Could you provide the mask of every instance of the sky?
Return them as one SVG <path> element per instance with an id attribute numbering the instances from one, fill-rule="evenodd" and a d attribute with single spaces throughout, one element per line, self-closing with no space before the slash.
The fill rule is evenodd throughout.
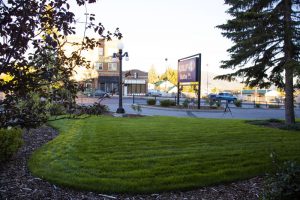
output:
<path id="1" fill-rule="evenodd" d="M 229 40 L 223 37 L 220 30 L 215 26 L 225 23 L 229 16 L 225 12 L 228 7 L 224 4 L 224 0 L 212 0 L 210 1 L 198 0 L 109 0 L 99 0 L 94 4 L 87 5 L 87 12 L 92 13 L 96 15 L 96 22 L 101 22 L 107 30 L 114 31 L 118 26 L 124 37 L 122 40 L 124 45 L 124 50 L 129 53 L 129 61 L 123 62 L 124 70 L 135 69 L 146 71 L 153 65 L 159 73 L 163 73 L 168 66 L 177 69 L 177 61 L 181 58 L 200 53 L 202 54 L 202 70 L 211 72 L 215 74 L 221 74 L 227 72 L 219 68 L 221 60 L 228 59 L 228 54 L 226 51 L 232 44 Z M 85 20 L 85 11 L 84 7 L 78 7 L 74 4 L 73 11 L 80 22 Z M 78 24 L 78 29 L 77 34 L 82 34 L 82 25 Z M 87 35 L 93 35 L 89 31 Z"/>

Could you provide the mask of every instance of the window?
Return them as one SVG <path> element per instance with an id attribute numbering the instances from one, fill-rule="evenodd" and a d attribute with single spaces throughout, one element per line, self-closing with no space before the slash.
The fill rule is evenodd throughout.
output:
<path id="1" fill-rule="evenodd" d="M 117 63 L 108 63 L 108 70 L 111 71 L 117 71 Z"/>
<path id="2" fill-rule="evenodd" d="M 99 47 L 98 50 L 98 52 L 99 56 L 103 56 L 104 55 L 103 52 L 103 48 Z"/>
<path id="3" fill-rule="evenodd" d="M 98 70 L 103 70 L 103 63 L 97 62 L 95 64 L 95 69 Z"/>

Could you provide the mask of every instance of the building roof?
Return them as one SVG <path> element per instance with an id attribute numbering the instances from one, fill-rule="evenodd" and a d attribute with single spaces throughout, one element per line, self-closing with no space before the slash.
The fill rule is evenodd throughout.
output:
<path id="1" fill-rule="evenodd" d="M 124 75 L 129 73 L 130 71 L 130 75 L 128 76 L 133 77 L 135 72 L 136 73 L 137 73 L 139 77 L 148 77 L 148 72 L 142 71 L 137 69 L 133 69 L 131 70 L 124 71 L 122 72 L 123 76 L 124 76 Z"/>

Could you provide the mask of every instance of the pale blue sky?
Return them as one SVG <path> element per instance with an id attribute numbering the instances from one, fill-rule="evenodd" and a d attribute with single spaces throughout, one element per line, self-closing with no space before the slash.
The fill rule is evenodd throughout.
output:
<path id="1" fill-rule="evenodd" d="M 208 71 L 218 74 L 224 72 L 219 69 L 220 61 L 228 56 L 226 50 L 231 46 L 231 42 L 227 39 L 222 37 L 219 30 L 214 27 L 225 22 L 229 17 L 225 12 L 227 8 L 224 4 L 224 0 L 212 0 L 210 1 L 192 0 L 104 0 L 100 0 L 95 4 L 87 5 L 88 13 L 92 13 L 96 14 L 96 19 L 101 22 L 109 30 L 113 30 L 117 27 L 119 27 L 124 36 L 123 41 L 125 47 L 124 50 L 129 52 L 130 61 L 124 63 L 124 69 L 131 69 L 136 68 L 142 70 L 148 71 L 151 65 L 155 66 L 158 72 L 163 72 L 167 65 L 177 69 L 177 59 L 198 53 L 202 53 L 202 70 L 207 71 L 207 63 L 208 65 Z M 77 9 L 73 11 L 76 13 L 76 17 L 83 21 L 84 17 L 83 13 L 85 12 L 83 8 Z M 165 58 L 168 58 L 168 63 L 165 62 Z"/>

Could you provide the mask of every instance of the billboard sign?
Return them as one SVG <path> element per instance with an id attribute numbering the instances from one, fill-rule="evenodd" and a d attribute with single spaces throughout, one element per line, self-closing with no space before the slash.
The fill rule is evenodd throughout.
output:
<path id="1" fill-rule="evenodd" d="M 178 62 L 178 82 L 196 82 L 198 81 L 197 58 L 193 58 L 189 59 L 181 61 Z"/>

